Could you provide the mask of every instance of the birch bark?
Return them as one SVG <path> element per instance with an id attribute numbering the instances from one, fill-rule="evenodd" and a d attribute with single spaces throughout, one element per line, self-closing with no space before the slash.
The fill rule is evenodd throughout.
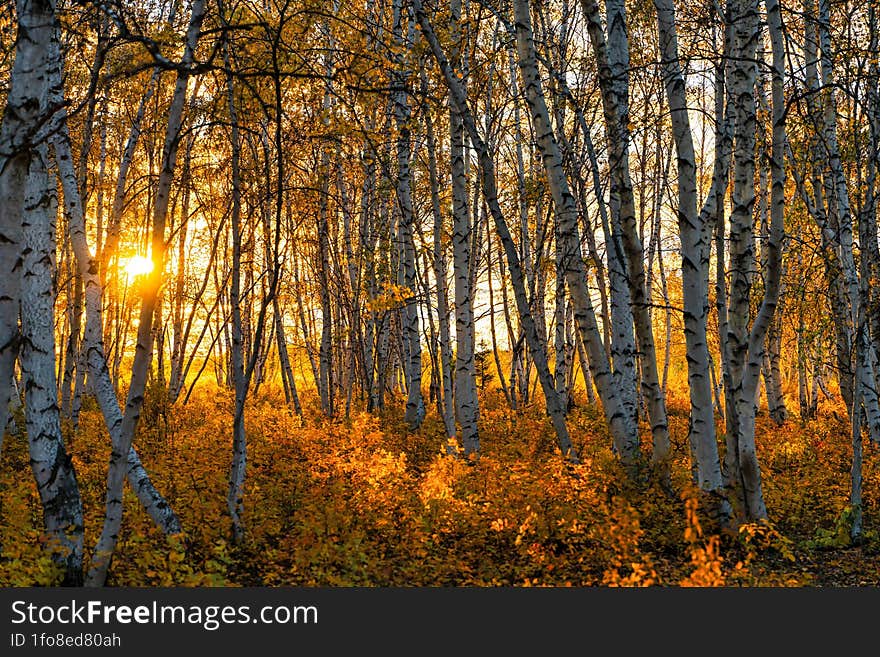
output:
<path id="1" fill-rule="evenodd" d="M 685 83 L 679 59 L 675 6 L 673 0 L 655 0 L 663 75 L 667 101 L 669 106 L 678 164 L 678 223 L 680 240 L 684 326 L 686 346 L 690 412 L 688 437 L 695 466 L 697 483 L 701 490 L 711 500 L 710 509 L 722 523 L 729 519 L 731 510 L 724 496 L 724 486 L 717 444 L 712 399 L 711 367 L 707 336 L 708 297 L 711 223 L 707 210 L 726 184 L 725 153 L 717 152 L 709 200 L 703 212 L 698 212 L 695 153 L 688 109 Z M 723 91 L 716 83 L 716 149 L 723 148 L 724 139 L 719 139 L 724 128 L 723 111 Z"/>
<path id="2" fill-rule="evenodd" d="M 651 302 L 646 283 L 643 246 L 639 236 L 632 183 L 629 168 L 629 49 L 625 5 L 622 0 L 606 2 L 608 30 L 607 42 L 604 36 L 595 0 L 581 0 L 593 51 L 597 60 L 611 170 L 611 197 L 612 231 L 619 229 L 624 253 L 618 258 L 625 263 L 626 279 L 638 346 L 641 371 L 641 390 L 647 406 L 652 429 L 653 449 L 652 457 L 655 463 L 667 464 L 670 448 L 665 396 L 658 376 L 656 351 L 650 315 Z"/>
<path id="3" fill-rule="evenodd" d="M 607 354 L 603 345 L 586 280 L 586 273 L 580 250 L 577 208 L 564 172 L 558 144 L 552 128 L 537 66 L 531 24 L 530 8 L 527 0 L 514 0 L 514 11 L 519 63 L 528 105 L 531 113 L 537 140 L 555 207 L 559 229 L 556 239 L 561 239 L 565 255 L 565 279 L 574 305 L 576 321 L 589 357 L 592 378 L 597 388 L 615 447 L 622 462 L 629 467 L 635 467 L 639 459 L 639 439 L 634 408 L 631 412 L 624 406 L 620 391 L 614 385 Z"/>
<path id="4" fill-rule="evenodd" d="M 467 455 L 479 451 L 479 437 L 477 425 L 479 410 L 477 392 L 474 353 L 475 334 L 472 290 L 470 272 L 472 265 L 471 243 L 473 235 L 473 223 L 469 208 L 466 169 L 466 140 L 463 119 L 450 94 L 450 155 L 452 186 L 452 238 L 456 347 L 455 351 L 454 382 L 455 412 L 461 431 L 462 445 Z M 462 5 L 461 0 L 451 0 L 450 5 L 452 32 L 452 44 L 449 63 L 453 70 L 458 74 L 463 93 L 467 90 L 467 69 L 462 50 L 463 37 L 460 26 Z"/>
<path id="5" fill-rule="evenodd" d="M 418 429 L 425 417 L 425 408 L 421 390 L 422 366 L 418 305 L 418 296 L 416 290 L 416 260 L 414 236 L 414 218 L 410 161 L 412 156 L 409 92 L 411 74 L 407 60 L 412 47 L 414 32 L 412 20 L 402 0 L 394 0 L 392 7 L 393 17 L 392 33 L 397 53 L 391 79 L 393 111 L 397 130 L 396 154 L 397 160 L 396 188 L 399 214 L 399 234 L 401 257 L 401 284 L 411 291 L 402 312 L 402 322 L 404 349 L 404 365 L 407 394 L 405 418 L 411 430 Z"/>
<path id="6" fill-rule="evenodd" d="M 147 276 L 141 308 L 135 355 L 133 360 L 131 380 L 120 431 L 113 445 L 107 481 L 106 509 L 103 528 L 95 550 L 86 582 L 86 586 L 102 586 L 105 581 L 122 522 L 122 487 L 125 479 L 127 458 L 143 403 L 143 398 L 152 352 L 152 335 L 153 314 L 157 304 L 164 269 L 165 225 L 170 199 L 169 193 L 174 173 L 189 75 L 187 69 L 193 62 L 201 25 L 205 15 L 205 0 L 194 0 L 186 36 L 185 49 L 178 72 L 168 116 L 162 167 L 159 177 L 152 219 L 152 247 L 153 271 Z"/>
<path id="7" fill-rule="evenodd" d="M 55 0 L 17 0 L 18 33 L 8 95 L 0 129 L 0 270 L 3 274 L 0 278 L 0 427 L 7 427 L 9 401 L 13 393 L 11 384 L 20 338 L 18 322 L 22 265 L 22 234 L 21 217 L 32 147 L 31 141 L 46 118 L 48 80 L 45 73 L 49 63 L 46 56 L 51 38 L 52 23 L 55 19 Z"/>
<path id="8" fill-rule="evenodd" d="M 55 221 L 57 213 L 56 183 L 48 174 L 48 149 L 44 142 L 32 150 L 21 221 L 22 230 L 21 328 L 22 346 L 19 358 L 25 392 L 25 414 L 31 467 L 42 505 L 44 525 L 51 541 L 50 549 L 53 559 L 64 569 L 64 585 L 81 585 L 83 564 L 83 509 L 75 471 L 62 437 L 55 373 L 54 296 L 53 282 L 55 259 Z M 46 14 L 45 31 L 50 32 L 54 22 L 54 15 Z M 48 65 L 42 68 L 44 79 L 48 78 Z M 27 38 L 34 38 L 34 31 L 30 31 Z"/>
<path id="9" fill-rule="evenodd" d="M 545 343 L 540 340 L 535 320 L 532 314 L 526 291 L 526 287 L 517 247 L 513 240 L 498 201 L 494 163 L 470 111 L 459 77 L 452 69 L 420 0 L 413 0 L 413 7 L 416 18 L 440 69 L 455 106 L 461 117 L 479 161 L 483 194 L 505 252 L 517 307 L 529 350 L 532 356 L 545 397 L 547 411 L 551 418 L 562 455 L 576 462 L 577 456 L 566 425 L 564 411 L 556 394 L 553 380 L 547 360 Z"/>

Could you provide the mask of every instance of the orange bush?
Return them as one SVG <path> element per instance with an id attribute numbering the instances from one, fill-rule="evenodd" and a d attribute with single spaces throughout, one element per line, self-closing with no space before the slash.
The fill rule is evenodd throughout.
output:
<path id="1" fill-rule="evenodd" d="M 234 586 L 238 585 L 377 586 L 446 585 L 496 586 L 791 585 L 817 582 L 816 559 L 831 553 L 816 540 L 833 527 L 847 500 L 848 437 L 829 415 L 805 427 L 793 420 L 780 429 L 760 418 L 759 441 L 767 500 L 774 526 L 745 526 L 737 535 L 705 534 L 694 495 L 678 498 L 652 479 L 629 485 L 611 452 L 600 411 L 582 406 L 571 413 L 570 427 L 583 459 L 575 466 L 560 457 L 548 419 L 539 407 L 510 412 L 496 390 L 484 392 L 481 419 L 482 456 L 472 463 L 446 455 L 442 424 L 432 412 L 420 432 L 408 432 L 397 409 L 379 417 L 359 412 L 346 419 L 326 420 L 314 409 L 301 419 L 288 412 L 278 391 L 267 390 L 247 408 L 249 454 L 245 498 L 246 540 L 233 546 L 225 504 L 230 453 L 230 393 L 202 387 L 186 405 L 169 408 L 161 422 L 144 418 L 137 439 L 142 459 L 180 517 L 185 534 L 167 539 L 156 529 L 127 489 L 125 520 L 109 583 L 113 585 Z M 0 463 L 0 586 L 43 585 L 57 583 L 59 575 L 41 546 L 41 515 L 22 436 L 7 439 Z M 78 433 L 69 440 L 86 508 L 86 546 L 93 546 L 100 528 L 108 445 L 99 412 L 87 406 Z M 868 450 L 865 463 L 866 539 L 857 577 L 877 580 L 875 499 L 879 480 L 875 450 Z M 671 483 L 680 490 L 689 490 L 690 477 L 684 409 L 673 405 L 671 421 L 675 449 Z M 306 395 L 305 408 L 317 408 Z"/>

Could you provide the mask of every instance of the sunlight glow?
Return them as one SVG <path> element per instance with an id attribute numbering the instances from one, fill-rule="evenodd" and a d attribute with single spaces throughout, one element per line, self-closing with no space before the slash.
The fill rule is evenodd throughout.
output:
<path id="1" fill-rule="evenodd" d="M 121 267 L 126 273 L 127 277 L 131 280 L 143 275 L 149 274 L 153 270 L 154 264 L 150 258 L 138 255 L 134 255 L 126 259 L 121 263 Z"/>

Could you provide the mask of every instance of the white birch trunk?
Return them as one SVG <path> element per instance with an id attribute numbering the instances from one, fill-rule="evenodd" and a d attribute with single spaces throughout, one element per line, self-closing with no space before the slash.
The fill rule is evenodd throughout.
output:
<path id="1" fill-rule="evenodd" d="M 105 357 L 102 327 L 101 283 L 98 274 L 98 259 L 91 254 L 87 241 L 85 225 L 78 189 L 66 121 L 62 111 L 57 119 L 59 126 L 53 139 L 53 145 L 63 190 L 65 211 L 69 220 L 70 238 L 84 284 L 85 310 L 86 319 L 82 343 L 82 348 L 92 384 L 92 391 L 97 400 L 113 443 L 118 443 L 121 439 L 122 415 Z M 168 503 L 154 487 L 133 446 L 128 450 L 127 465 L 127 478 L 143 507 L 164 533 L 171 534 L 180 532 L 179 521 Z M 60 68 L 53 84 L 60 94 Z"/>
<path id="2" fill-rule="evenodd" d="M 638 232 L 633 191 L 629 168 L 629 144 L 630 140 L 628 91 L 629 55 L 625 8 L 623 0 L 612 0 L 606 3 L 608 28 L 607 44 L 602 32 L 597 3 L 593 0 L 583 0 L 582 6 L 587 19 L 591 43 L 597 59 L 605 120 L 611 170 L 611 197 L 612 231 L 620 234 L 624 252 L 620 258 L 625 264 L 625 277 L 638 346 L 641 369 L 641 390 L 647 406 L 652 429 L 653 449 L 652 460 L 666 468 L 670 450 L 665 395 L 659 380 L 656 351 L 650 315 L 651 300 L 646 283 L 643 248 Z"/>
<path id="3" fill-rule="evenodd" d="M 452 237 L 456 342 L 454 376 L 455 413 L 461 429 L 462 445 L 467 455 L 479 452 L 479 437 L 477 424 L 479 412 L 474 355 L 475 336 L 473 302 L 470 272 L 472 265 L 471 243 L 473 230 L 473 223 L 469 208 L 465 158 L 465 131 L 461 115 L 450 96 L 450 150 L 452 193 Z M 450 56 L 450 64 L 457 73 L 464 93 L 466 93 L 466 72 L 460 72 L 464 65 L 462 50 L 462 36 L 459 24 L 461 17 L 461 0 L 451 0 L 450 5 L 452 32 L 452 48 Z"/>
<path id="4" fill-rule="evenodd" d="M 227 495 L 227 507 L 230 517 L 233 542 L 240 543 L 245 534 L 241 516 L 243 509 L 243 491 L 247 459 L 247 442 L 244 419 L 244 406 L 248 388 L 248 382 L 245 376 L 241 303 L 241 254 L 242 246 L 240 156 L 241 144 L 235 99 L 232 73 L 229 69 L 226 74 L 226 90 L 231 129 L 231 166 L 232 204 L 231 208 L 232 254 L 230 296 L 231 316 L 231 364 L 234 393 L 233 440 L 233 455 Z M 231 59 L 228 40 L 223 43 L 224 65 L 229 68 Z"/>
<path id="5" fill-rule="evenodd" d="M 595 3 L 582 3 L 586 16 L 591 44 L 596 55 L 603 101 L 610 173 L 610 184 L 607 222 L 603 222 L 608 263 L 611 317 L 611 345 L 610 350 L 616 387 L 620 394 L 623 406 L 632 423 L 638 424 L 638 372 L 634 326 L 633 288 L 629 270 L 642 262 L 641 255 L 634 259 L 624 246 L 628 220 L 635 220 L 629 176 L 628 129 L 622 129 L 621 123 L 628 120 L 628 78 L 629 54 L 624 5 L 620 0 L 610 0 L 606 5 L 608 29 L 607 43 L 601 28 L 598 7 Z"/>
<path id="6" fill-rule="evenodd" d="M 404 365 L 407 394 L 405 418 L 411 430 L 418 429 L 425 417 L 425 408 L 421 389 L 422 365 L 418 305 L 416 286 L 416 260 L 414 236 L 414 218 L 410 161 L 411 157 L 411 110 L 409 102 L 409 90 L 411 74 L 406 60 L 412 47 L 414 32 L 412 19 L 402 0 L 393 0 L 393 24 L 392 31 L 395 45 L 399 52 L 395 59 L 395 69 L 392 74 L 392 102 L 397 131 L 396 155 L 397 159 L 397 173 L 396 186 L 399 214 L 399 231 L 401 258 L 402 285 L 409 289 L 411 293 L 402 312 L 402 321 L 404 352 Z"/>
<path id="7" fill-rule="evenodd" d="M 53 284 L 55 251 L 55 224 L 57 213 L 56 182 L 50 178 L 47 168 L 48 148 L 43 144 L 32 150 L 22 215 L 23 259 L 21 291 L 21 316 L 22 346 L 19 358 L 25 392 L 26 423 L 31 466 L 42 505 L 44 524 L 51 541 L 50 550 L 54 561 L 64 569 L 64 584 L 79 586 L 82 582 L 83 554 L 83 509 L 75 472 L 62 438 L 55 373 L 54 296 Z M 48 16 L 46 31 L 50 32 L 54 16 Z M 42 66 L 42 78 L 48 78 L 48 66 Z"/>
<path id="8" fill-rule="evenodd" d="M 510 94 L 513 101 L 513 111 L 517 186 L 517 205 L 519 217 L 520 245 L 519 258 L 524 270 L 525 280 L 530 289 L 534 289 L 534 272 L 532 266 L 532 260 L 529 225 L 529 210 L 526 187 L 521 120 L 520 103 L 515 101 L 519 98 L 517 67 L 512 47 L 509 53 L 510 79 Z M 519 396 L 523 406 L 528 400 L 528 388 L 530 367 L 527 361 L 528 349 L 519 348 L 514 350 L 511 366 L 511 388 L 514 399 L 517 394 L 515 379 L 519 381 Z M 519 345 L 524 339 L 521 325 L 518 329 L 517 341 Z"/>
<path id="9" fill-rule="evenodd" d="M 837 224 L 836 238 L 837 251 L 848 296 L 852 339 L 850 344 L 855 347 L 855 376 L 853 386 L 853 397 L 850 413 L 853 454 L 851 473 L 851 503 L 853 515 L 850 531 L 854 540 L 860 539 L 862 529 L 861 466 L 862 457 L 861 434 L 862 410 L 864 410 L 867 427 L 874 442 L 880 442 L 880 405 L 878 401 L 876 372 L 877 362 L 875 346 L 870 339 L 865 308 L 865 297 L 854 257 L 853 223 L 849 192 L 841 158 L 837 134 L 837 107 L 834 88 L 833 57 L 830 32 L 830 3 L 826 0 L 819 0 L 817 21 L 818 41 L 820 49 L 821 80 L 824 90 L 824 129 L 822 138 L 832 183 L 833 194 L 829 194 L 837 203 L 830 209 L 836 214 Z"/>
<path id="10" fill-rule="evenodd" d="M 635 466 L 639 459 L 639 438 L 635 417 L 624 408 L 619 390 L 615 387 L 587 286 L 586 273 L 580 249 L 577 209 L 563 169 L 558 143 L 553 132 L 537 66 L 531 27 L 530 7 L 527 0 L 514 0 L 514 10 L 519 64 L 538 143 L 556 210 L 559 232 L 565 251 L 565 278 L 575 309 L 576 321 L 589 357 L 591 373 L 599 394 L 615 447 L 622 462 L 629 467 Z"/>
<path id="11" fill-rule="evenodd" d="M 731 495 L 736 497 L 742 515 L 762 517 L 766 515 L 760 489 L 760 473 L 754 451 L 754 435 L 755 391 L 744 379 L 750 357 L 749 348 L 749 322 L 753 273 L 756 266 L 753 211 L 755 203 L 755 157 L 756 109 L 755 90 L 757 67 L 755 60 L 760 32 L 758 28 L 757 3 L 750 0 L 733 0 L 730 5 L 733 34 L 729 86 L 729 93 L 733 103 L 734 152 L 729 241 L 730 284 L 727 300 L 727 332 L 726 369 L 729 377 L 728 400 L 733 402 L 727 408 L 728 421 L 726 475 Z"/>
<path id="12" fill-rule="evenodd" d="M 317 230 L 318 236 L 319 264 L 318 275 L 320 291 L 322 326 L 318 354 L 318 377 L 316 381 L 324 414 L 332 417 L 335 413 L 335 399 L 334 392 L 335 374 L 332 359 L 333 329 L 333 312 L 330 289 L 331 271 L 331 260 L 329 236 L 330 209 L 329 204 L 329 194 L 331 178 L 329 146 L 322 144 L 319 174 L 320 195 Z M 322 110 L 324 114 L 322 122 L 326 127 L 329 123 L 329 115 L 332 105 L 332 86 L 333 64 L 329 51 L 323 58 L 325 90 L 322 101 Z M 321 23 L 321 31 L 328 44 L 332 44 L 332 37 L 328 23 L 325 21 Z"/>
<path id="13" fill-rule="evenodd" d="M 440 201 L 436 153 L 436 140 L 433 121 L 430 111 L 426 111 L 425 120 L 428 160 L 428 169 L 431 192 L 431 205 L 434 222 L 433 229 L 433 266 L 436 283 L 436 295 L 439 330 L 440 376 L 439 404 L 441 417 L 444 425 L 446 442 L 445 448 L 447 454 L 454 454 L 456 434 L 453 381 L 453 361 L 450 331 L 448 289 L 447 258 L 443 242 L 443 218 Z M 423 88 L 427 85 L 423 75 Z"/>
<path id="14" fill-rule="evenodd" d="M 859 382 L 857 387 L 861 395 L 854 407 L 864 409 L 868 429 L 874 442 L 880 442 L 880 402 L 878 398 L 875 373 L 877 365 L 876 346 L 871 342 L 863 316 L 858 269 L 855 262 L 853 244 L 853 222 L 849 191 L 839 149 L 837 133 L 837 105 L 835 99 L 830 30 L 830 6 L 828 0 L 819 0 L 817 25 L 819 38 L 822 86 L 825 90 L 823 142 L 833 185 L 833 197 L 836 201 L 837 234 L 836 239 L 841 266 L 848 295 L 851 324 L 855 349 L 855 375 Z"/>
<path id="15" fill-rule="evenodd" d="M 20 339 L 18 322 L 22 259 L 21 247 L 22 237 L 21 215 L 32 145 L 30 140 L 45 119 L 48 81 L 45 74 L 48 65 L 46 55 L 51 37 L 51 25 L 55 19 L 55 0 L 16 0 L 18 27 L 15 52 L 5 109 L 0 127 L 0 273 L 0 386 L 0 427 L 7 427 L 8 408 L 12 393 L 11 382 Z"/>
<path id="16" fill-rule="evenodd" d="M 546 355 L 545 344 L 540 340 L 537 327 L 526 294 L 526 287 L 517 247 L 512 238 L 498 201 L 494 164 L 468 107 L 465 95 L 459 79 L 451 68 L 429 20 L 422 7 L 421 0 L 413 0 L 414 12 L 422 31 L 439 66 L 453 101 L 479 159 L 483 195 L 502 243 L 508 263 L 515 299 L 529 350 L 532 356 L 545 397 L 547 411 L 551 418 L 562 454 L 572 461 L 577 461 L 577 456 L 566 425 L 564 411 L 556 394 Z"/>
<path id="17" fill-rule="evenodd" d="M 114 441 L 108 473 L 105 519 L 86 580 L 86 586 L 102 586 L 105 581 L 122 522 L 123 508 L 122 490 L 128 463 L 128 455 L 143 403 L 143 398 L 152 352 L 152 338 L 153 313 L 157 305 L 161 280 L 164 273 L 165 225 L 169 205 L 171 184 L 173 179 L 189 76 L 184 69 L 192 64 L 202 22 L 205 15 L 205 0 L 194 0 L 186 38 L 185 50 L 181 63 L 184 68 L 179 70 L 169 110 L 162 166 L 159 177 L 152 219 L 152 257 L 155 269 L 147 276 L 141 308 L 135 355 L 132 366 L 132 374 L 118 441 Z"/>
<path id="18" fill-rule="evenodd" d="M 709 266 L 711 226 L 707 212 L 698 212 L 697 200 L 696 161 L 689 117 L 685 82 L 679 61 L 674 0 L 655 0 L 665 89 L 670 112 L 678 166 L 678 222 L 681 247 L 683 308 L 690 402 L 689 443 L 695 465 L 697 483 L 701 491 L 713 501 L 709 508 L 725 523 L 730 515 L 730 508 L 724 497 L 724 486 L 717 444 L 712 399 L 711 365 L 707 337 Z M 723 156 L 716 158 L 710 199 L 726 186 L 726 169 Z M 723 96 L 723 90 L 716 88 L 716 104 Z M 723 130 L 723 121 L 719 121 L 718 131 Z"/>
<path id="19" fill-rule="evenodd" d="M 859 223 L 860 229 L 860 244 L 862 248 L 862 281 L 871 280 L 880 280 L 880 244 L 878 240 L 877 214 L 878 176 L 880 169 L 880 66 L 876 58 L 872 58 L 868 71 L 867 98 L 867 112 L 869 124 L 869 151 L 865 198 Z M 870 286 L 867 299 L 870 334 L 875 345 L 880 339 L 880 289 L 876 286 Z M 880 45 L 880 33 L 878 33 L 877 6 L 873 1 L 869 6 L 868 28 L 870 52 L 877 52 Z M 874 370 L 879 387 L 880 385 L 880 371 Z"/>
<path id="20" fill-rule="evenodd" d="M 772 122 L 770 223 L 765 268 L 764 294 L 752 325 L 748 326 L 752 271 L 755 265 L 752 211 L 755 200 L 755 98 L 756 66 L 751 63 L 756 55 L 759 35 L 756 3 L 746 2 L 733 4 L 734 20 L 734 46 L 730 93 L 734 101 L 734 179 L 731 221 L 731 287 L 729 304 L 728 365 L 735 406 L 727 412 L 733 415 L 734 430 L 728 436 L 730 486 L 744 505 L 742 512 L 749 521 L 763 520 L 767 515 L 761 484 L 761 474 L 755 446 L 755 398 L 759 385 L 767 331 L 773 319 L 781 290 L 785 172 L 784 168 L 785 104 L 783 85 L 785 55 L 778 2 L 767 0 L 768 24 L 773 48 L 772 73 Z"/>

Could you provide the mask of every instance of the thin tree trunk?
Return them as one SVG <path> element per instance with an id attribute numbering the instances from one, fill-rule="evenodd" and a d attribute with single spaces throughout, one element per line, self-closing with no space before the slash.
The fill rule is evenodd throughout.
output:
<path id="1" fill-rule="evenodd" d="M 275 322 L 275 333 L 280 365 L 282 373 L 282 378 L 285 383 L 286 399 L 289 405 L 292 405 L 294 412 L 299 416 L 303 416 L 303 411 L 297 388 L 294 374 L 291 365 L 284 325 L 284 321 L 279 302 L 276 297 L 273 301 L 273 310 Z"/>
<path id="2" fill-rule="evenodd" d="M 616 223 L 614 215 L 619 215 L 620 229 L 625 254 L 626 274 L 640 356 L 641 374 L 641 390 L 647 405 L 652 429 L 653 447 L 652 460 L 665 468 L 670 455 L 670 447 L 665 397 L 658 377 L 656 351 L 650 317 L 650 299 L 645 281 L 644 255 L 636 221 L 634 196 L 629 171 L 629 119 L 628 84 L 629 52 L 624 1 L 620 0 L 606 2 L 608 21 L 607 46 L 604 41 L 596 0 L 583 0 L 582 4 L 587 20 L 591 43 L 598 62 L 612 178 L 611 194 L 612 226 Z"/>
<path id="3" fill-rule="evenodd" d="M 428 17 L 425 13 L 420 0 L 413 0 L 413 8 L 418 22 L 440 69 L 454 104 L 468 133 L 479 160 L 484 200 L 487 204 L 506 255 L 516 302 L 528 346 L 533 358 L 544 393 L 548 413 L 551 417 L 562 454 L 571 460 L 578 460 L 569 435 L 564 414 L 555 391 L 543 343 L 539 339 L 538 331 L 526 295 L 526 288 L 517 248 L 512 238 L 498 201 L 494 164 L 467 105 L 465 94 L 441 47 Z"/>
<path id="4" fill-rule="evenodd" d="M 188 233 L 190 209 L 190 188 L 188 184 L 182 192 L 183 197 L 180 222 L 177 228 L 177 269 L 174 281 L 174 293 L 171 299 L 171 337 L 172 341 L 170 370 L 168 388 L 168 404 L 174 404 L 184 384 L 183 375 L 188 333 L 185 329 L 183 310 L 186 290 L 186 272 Z M 191 163 L 194 140 L 190 139 L 187 144 L 182 173 L 182 179 L 188 182 L 191 178 Z"/>
<path id="5" fill-rule="evenodd" d="M 826 90 L 823 116 L 824 120 L 824 132 L 822 139 L 833 185 L 833 197 L 836 202 L 835 212 L 838 224 L 835 238 L 849 302 L 850 320 L 852 328 L 852 343 L 855 353 L 855 375 L 860 381 L 858 388 L 861 395 L 860 402 L 873 442 L 880 442 L 880 398 L 878 398 L 876 378 L 877 360 L 875 346 L 870 340 L 866 325 L 862 318 L 862 302 L 858 270 L 854 260 L 853 237 L 853 222 L 848 187 L 839 149 L 836 124 L 838 115 L 834 92 L 833 54 L 831 50 L 830 21 L 830 6 L 828 0 L 819 0 L 817 25 L 820 54 L 822 87 Z M 851 422 L 861 421 L 853 418 Z"/>
<path id="6" fill-rule="evenodd" d="M 489 302 L 490 335 L 494 360 L 500 386 L 507 402 L 509 406 L 513 406 L 511 394 L 506 379 L 500 356 L 497 338 L 495 314 L 494 290 L 492 274 L 492 240 L 491 235 L 487 241 L 486 251 L 487 265 L 487 282 Z M 488 225 L 488 215 L 483 204 L 483 212 L 485 216 L 480 220 Z M 489 235 L 489 226 L 487 225 L 487 235 Z M 559 387 L 557 382 L 557 392 Z M 563 372 L 567 373 L 568 369 Z"/>
<path id="7" fill-rule="evenodd" d="M 318 376 L 316 380 L 323 413 L 331 418 L 335 413 L 335 401 L 333 393 L 335 378 L 332 357 L 333 333 L 333 314 L 330 286 L 331 275 L 329 229 L 330 217 L 329 197 L 330 185 L 330 152 L 328 146 L 322 145 L 318 172 L 320 192 L 317 232 L 318 240 L 318 283 L 320 288 L 321 320 L 322 326 L 318 352 Z M 325 126 L 329 121 L 329 113 L 332 106 L 332 95 L 331 80 L 333 72 L 332 61 L 328 52 L 324 59 L 325 91 L 322 103 Z M 329 25 L 323 22 L 321 28 L 327 42 L 331 40 Z"/>
<path id="8" fill-rule="evenodd" d="M 678 224 L 681 243 L 683 312 L 690 401 L 689 443 L 692 457 L 695 461 L 696 478 L 699 488 L 709 499 L 709 510 L 722 522 L 727 522 L 731 512 L 730 507 L 724 496 L 724 485 L 718 451 L 712 402 L 712 387 L 707 332 L 710 242 L 711 226 L 709 210 L 723 192 L 727 182 L 724 147 L 723 90 L 716 76 L 716 154 L 712 185 L 706 207 L 698 213 L 697 197 L 696 161 L 688 109 L 685 81 L 680 67 L 674 0 L 655 0 L 664 84 L 670 113 L 678 163 Z"/>
<path id="9" fill-rule="evenodd" d="M 82 320 L 83 296 L 83 286 L 82 279 L 74 267 L 73 282 L 73 295 L 69 302 L 68 312 L 69 334 L 66 343 L 64 359 L 64 367 L 61 388 L 61 412 L 63 417 L 72 419 L 74 385 L 78 372 Z"/>
<path id="10" fill-rule="evenodd" d="M 406 299 L 401 318 L 402 322 L 404 367 L 407 395 L 405 418 L 411 431 L 418 429 L 424 419 L 425 410 L 421 387 L 422 367 L 418 304 L 418 296 L 416 290 L 416 254 L 414 238 L 414 213 L 412 199 L 410 160 L 412 156 L 411 145 L 409 90 L 411 74 L 404 61 L 404 55 L 412 46 L 414 34 L 413 22 L 402 0 L 393 0 L 393 39 L 400 53 L 396 58 L 392 75 L 392 104 L 398 133 L 396 147 L 397 167 L 396 191 L 400 216 L 399 227 L 402 279 L 400 283 L 410 291 L 411 297 Z"/>
<path id="11" fill-rule="evenodd" d="M 243 539 L 244 531 L 241 517 L 243 490 L 247 457 L 247 442 L 244 418 L 244 406 L 248 388 L 248 382 L 245 376 L 241 303 L 242 294 L 241 283 L 242 230 L 241 221 L 241 187 L 240 164 L 241 141 L 234 90 L 233 72 L 229 70 L 231 58 L 229 41 L 225 40 L 223 46 L 224 63 L 227 68 L 226 79 L 227 104 L 230 115 L 231 139 L 231 169 L 232 199 L 231 212 L 232 246 L 231 281 L 229 294 L 231 311 L 231 367 L 234 392 L 233 445 L 233 455 L 227 499 L 227 509 L 230 515 L 233 541 L 237 543 Z"/>
<path id="12" fill-rule="evenodd" d="M 478 452 L 480 445 L 478 430 L 479 404 L 477 394 L 474 354 L 475 333 L 472 289 L 470 273 L 474 256 L 471 250 L 473 227 L 468 204 L 468 191 L 465 160 L 466 146 L 464 119 L 450 92 L 450 151 L 452 190 L 452 237 L 456 346 L 455 354 L 454 383 L 455 414 L 461 429 L 461 441 L 466 455 Z M 457 73 L 464 66 L 463 50 L 463 36 L 460 30 L 461 0 L 450 0 L 450 17 L 452 29 L 452 49 L 450 55 L 450 64 Z M 458 78 L 464 95 L 467 83 L 466 75 Z"/>
<path id="13" fill-rule="evenodd" d="M 444 424 L 446 443 L 445 448 L 447 454 L 455 454 L 456 429 L 453 390 L 453 360 L 450 333 L 447 264 L 446 252 L 443 243 L 443 218 L 440 201 L 436 153 L 436 141 L 432 116 L 430 111 L 425 111 L 425 122 L 428 158 L 428 170 L 431 193 L 431 205 L 434 224 L 433 226 L 434 276 L 436 280 L 436 291 L 439 332 L 440 370 L 439 411 Z M 422 88 L 426 88 L 426 78 L 422 73 Z"/>
<path id="14" fill-rule="evenodd" d="M 143 404 L 143 398 L 152 352 L 152 318 L 158 301 L 165 261 L 165 226 L 169 203 L 169 191 L 173 179 L 189 75 L 187 69 L 192 63 L 201 25 L 205 15 L 205 0 L 194 0 L 186 38 L 186 44 L 169 110 L 162 168 L 159 177 L 152 219 L 152 247 L 153 271 L 146 277 L 141 308 L 136 350 L 132 366 L 131 380 L 118 441 L 114 441 L 108 473 L 105 519 L 86 580 L 86 586 L 100 586 L 104 585 L 121 526 L 123 509 L 122 488 L 125 478 L 128 454 Z"/>
<path id="15" fill-rule="evenodd" d="M 559 230 L 557 238 L 561 238 L 565 252 L 565 279 L 575 307 L 575 315 L 590 361 L 591 373 L 601 399 L 613 441 L 622 462 L 629 467 L 635 466 L 639 460 L 639 438 L 635 418 L 623 408 L 620 391 L 615 388 L 607 357 L 598 328 L 586 280 L 586 274 L 581 252 L 576 207 L 563 170 L 558 144 L 553 132 L 537 68 L 531 25 L 530 9 L 527 0 L 515 0 L 514 7 L 519 63 L 527 99 L 534 123 L 536 135 L 554 202 Z"/>

